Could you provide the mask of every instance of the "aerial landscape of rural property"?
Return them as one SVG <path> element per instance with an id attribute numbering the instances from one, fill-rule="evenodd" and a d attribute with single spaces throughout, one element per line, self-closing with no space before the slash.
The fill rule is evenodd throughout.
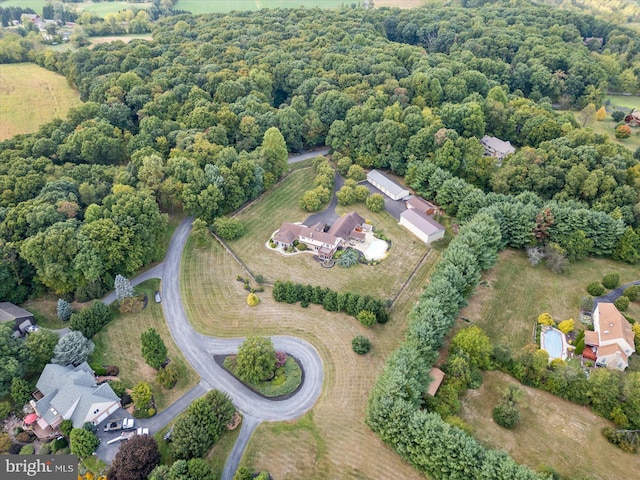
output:
<path id="1" fill-rule="evenodd" d="M 331 0 L 0 0 L 0 460 L 0 478 L 52 479 L 50 466 L 73 480 L 299 480 L 303 479 L 558 480 L 637 480 L 640 472 L 640 0 L 365 0 L 350 2 Z"/>

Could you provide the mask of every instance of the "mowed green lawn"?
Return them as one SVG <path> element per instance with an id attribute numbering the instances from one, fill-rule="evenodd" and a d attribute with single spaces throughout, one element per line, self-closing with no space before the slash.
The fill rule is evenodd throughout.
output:
<path id="1" fill-rule="evenodd" d="M 246 225 L 246 233 L 239 239 L 228 244 L 255 275 L 262 274 L 270 283 L 280 279 L 332 288 L 338 291 L 350 291 L 362 294 L 370 294 L 383 299 L 393 299 L 416 266 L 429 250 L 427 246 L 409 233 L 387 212 L 371 213 L 363 203 L 345 207 L 338 207 L 338 214 L 354 210 L 374 224 L 374 229 L 391 239 L 392 244 L 387 259 L 374 266 L 360 264 L 347 269 L 336 266 L 330 269 L 323 268 L 309 253 L 286 256 L 265 247 L 273 232 L 279 228 L 283 221 L 293 222 L 303 222 L 309 214 L 298 207 L 297 203 L 307 189 L 312 188 L 315 174 L 313 169 L 307 168 L 292 172 L 281 184 L 236 216 Z"/>
<path id="2" fill-rule="evenodd" d="M 640 455 L 626 453 L 609 443 L 600 432 L 602 428 L 608 426 L 613 427 L 613 423 L 594 414 L 586 407 L 582 407 L 543 391 L 521 385 L 511 377 L 498 371 L 484 372 L 484 382 L 480 390 L 468 390 L 462 400 L 461 416 L 473 426 L 474 434 L 485 446 L 507 450 L 517 462 L 536 468 L 546 465 L 552 467 L 565 478 L 584 478 L 606 480 L 637 480 L 640 469 Z M 510 384 L 517 384 L 524 392 L 520 403 L 521 421 L 515 429 L 509 430 L 498 426 L 492 419 L 492 409 L 500 400 L 501 392 Z"/>
<path id="3" fill-rule="evenodd" d="M 48 122 L 56 118 L 65 118 L 69 109 L 81 104 L 78 92 L 69 86 L 65 77 L 33 64 L 25 63 L 0 65 L 0 141 L 19 134 L 36 132 L 40 125 Z"/>
<path id="4" fill-rule="evenodd" d="M 302 6 L 309 8 L 339 8 L 343 5 L 349 5 L 349 2 L 345 2 L 341 0 L 214 0 L 210 1 L 202 0 L 178 0 L 174 6 L 175 9 L 189 11 L 194 14 L 215 13 L 224 13 L 234 11 L 239 11 L 256 10 L 264 8 L 296 8 Z"/>
<path id="5" fill-rule="evenodd" d="M 37 14 L 42 15 L 42 11 L 43 7 L 47 5 L 47 0 L 2 0 L 0 3 L 0 7 L 4 8 L 11 7 L 17 7 L 30 8 L 34 10 Z"/>
<path id="6" fill-rule="evenodd" d="M 148 297 L 148 305 L 142 312 L 133 314 L 121 314 L 93 338 L 96 348 L 89 361 L 107 365 L 117 365 L 120 370 L 119 378 L 130 388 L 140 381 L 147 381 L 151 386 L 158 411 L 165 409 L 198 383 L 199 377 L 186 360 L 174 342 L 164 318 L 162 307 L 153 301 L 153 292 L 159 289 L 159 280 L 149 280 L 136 287 L 136 292 L 145 292 Z M 178 382 L 172 390 L 166 390 L 156 379 L 156 371 L 144 362 L 141 352 L 140 335 L 149 328 L 155 328 L 162 338 L 168 350 L 168 356 L 178 367 L 180 374 Z"/>
<path id="7" fill-rule="evenodd" d="M 579 304 L 582 297 L 588 295 L 585 288 L 591 282 L 601 280 L 604 275 L 613 272 L 620 273 L 620 285 L 640 279 L 640 269 L 636 266 L 605 259 L 588 259 L 570 264 L 564 274 L 555 274 L 542 264 L 533 267 L 528 263 L 525 252 L 508 250 L 501 253 L 497 265 L 482 276 L 489 286 L 478 285 L 474 296 L 469 299 L 469 306 L 462 310 L 460 315 L 469 319 L 486 331 L 494 344 L 506 344 L 516 351 L 532 341 L 533 326 L 539 314 L 547 312 L 557 321 L 573 318 L 578 321 Z M 633 302 L 626 313 L 640 321 L 640 303 Z"/>
<path id="8" fill-rule="evenodd" d="M 97 16 L 103 17 L 110 13 L 116 13 L 123 10 L 132 9 L 144 9 L 148 8 L 152 5 L 151 2 L 145 3 L 130 3 L 123 1 L 116 1 L 112 2 L 87 2 L 75 4 L 79 11 L 87 11 Z"/>
<path id="9" fill-rule="evenodd" d="M 607 95 L 604 99 L 609 101 L 612 107 L 621 107 L 631 109 L 640 109 L 640 96 L 636 95 Z"/>

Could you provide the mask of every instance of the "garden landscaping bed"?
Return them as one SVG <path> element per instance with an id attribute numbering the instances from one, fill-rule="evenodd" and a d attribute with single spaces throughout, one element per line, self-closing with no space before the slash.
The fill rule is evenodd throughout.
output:
<path id="1" fill-rule="evenodd" d="M 214 355 L 214 361 L 246 386 L 262 397 L 276 401 L 285 400 L 296 394 L 300 389 L 304 381 L 304 371 L 302 366 L 296 358 L 287 354 L 287 359 L 285 365 L 277 370 L 273 380 L 263 382 L 259 384 L 248 383 L 238 377 L 235 373 L 231 359 L 232 355 Z M 282 375 L 285 381 L 281 381 L 276 384 L 275 383 Z"/>

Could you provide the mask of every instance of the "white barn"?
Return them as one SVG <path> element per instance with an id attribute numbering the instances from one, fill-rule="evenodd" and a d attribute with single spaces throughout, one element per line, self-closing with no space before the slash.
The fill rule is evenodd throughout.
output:
<path id="1" fill-rule="evenodd" d="M 374 169 L 367 174 L 367 181 L 372 185 L 377 188 L 393 200 L 400 200 L 409 196 L 411 192 L 396 183 L 382 173 Z"/>
<path id="2" fill-rule="evenodd" d="M 408 209 L 401 213 L 399 224 L 403 226 L 419 238 L 425 243 L 431 243 L 443 238 L 445 234 L 445 230 L 443 226 L 427 215 L 415 209 Z"/>

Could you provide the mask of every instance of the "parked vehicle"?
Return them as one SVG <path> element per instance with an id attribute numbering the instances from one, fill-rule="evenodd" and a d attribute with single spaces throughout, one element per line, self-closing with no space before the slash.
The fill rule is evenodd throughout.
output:
<path id="1" fill-rule="evenodd" d="M 111 421 L 104 427 L 104 431 L 107 432 L 111 431 L 128 430 L 133 429 L 135 424 L 135 420 L 131 418 L 118 418 L 120 419 L 115 419 Z"/>
<path id="2" fill-rule="evenodd" d="M 154 296 L 156 304 L 161 302 L 161 296 L 160 291 L 155 291 Z"/>

